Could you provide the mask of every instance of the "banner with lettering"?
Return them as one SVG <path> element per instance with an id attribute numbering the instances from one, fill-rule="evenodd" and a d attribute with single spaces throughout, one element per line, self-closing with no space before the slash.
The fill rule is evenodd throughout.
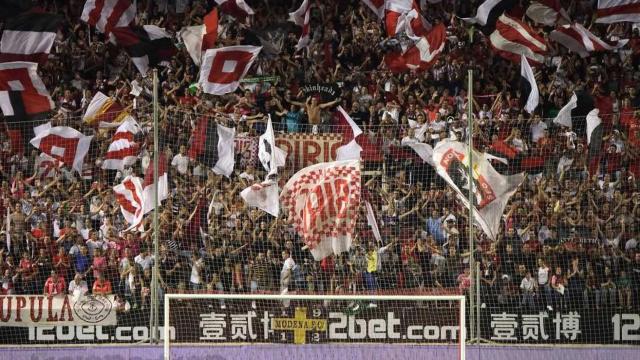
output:
<path id="1" fill-rule="evenodd" d="M 47 296 L 39 295 L 13 295 L 11 296 L 0 296 L 0 327 L 8 326 L 15 327 L 29 327 L 41 325 L 117 325 L 114 296 L 83 296 L 76 298 L 70 295 Z"/>
<path id="2" fill-rule="evenodd" d="M 322 84 L 318 83 L 309 84 L 303 85 L 300 89 L 303 93 L 305 98 L 312 96 L 318 96 L 321 98 L 321 102 L 330 102 L 335 100 L 341 96 L 341 91 L 340 87 L 336 84 L 327 84 L 329 83 Z"/>

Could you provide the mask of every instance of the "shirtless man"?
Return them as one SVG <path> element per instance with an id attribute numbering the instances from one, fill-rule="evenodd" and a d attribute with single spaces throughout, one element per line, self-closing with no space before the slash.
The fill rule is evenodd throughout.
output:
<path id="1" fill-rule="evenodd" d="M 337 104 L 340 100 L 339 98 L 333 101 L 325 103 L 320 104 L 317 97 L 308 97 L 305 103 L 303 103 L 291 100 L 287 100 L 292 104 L 298 106 L 305 109 L 306 113 L 308 114 L 308 118 L 309 124 L 315 127 L 320 124 L 321 120 L 320 114 L 322 109 L 328 108 Z"/>

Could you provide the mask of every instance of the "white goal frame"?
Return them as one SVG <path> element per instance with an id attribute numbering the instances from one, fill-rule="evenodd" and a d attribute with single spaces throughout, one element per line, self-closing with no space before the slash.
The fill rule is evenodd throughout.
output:
<path id="1" fill-rule="evenodd" d="M 361 301 L 365 302 L 376 301 L 401 301 L 405 302 L 416 301 L 456 301 L 460 303 L 459 312 L 459 360 L 465 360 L 466 334 L 466 298 L 462 295 L 351 295 L 300 295 L 290 294 L 282 295 L 260 294 L 165 294 L 164 299 L 164 322 L 163 351 L 165 360 L 170 360 L 170 301 L 176 299 L 200 299 L 223 300 L 251 300 L 249 301 L 262 300 L 278 301 L 287 300 L 301 300 L 322 301 L 326 300 L 345 301 Z"/>

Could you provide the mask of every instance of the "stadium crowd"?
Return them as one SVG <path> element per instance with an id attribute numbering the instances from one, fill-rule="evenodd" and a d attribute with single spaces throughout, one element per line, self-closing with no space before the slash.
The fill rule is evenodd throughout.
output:
<path id="1" fill-rule="evenodd" d="M 51 123 L 69 126 L 95 136 L 81 175 L 66 168 L 37 167 L 37 151 L 27 143 L 20 152 L 13 148 L 6 133 L 0 134 L 0 213 L 7 215 L 0 244 L 0 294 L 114 293 L 132 308 L 148 307 L 152 265 L 159 261 L 163 291 L 208 291 L 245 292 L 290 290 L 316 292 L 383 290 L 457 289 L 465 292 L 472 285 L 468 265 L 471 255 L 479 261 L 482 302 L 489 306 L 520 305 L 534 308 L 637 307 L 640 288 L 640 248 L 638 244 L 640 208 L 640 111 L 640 52 L 640 30 L 630 24 L 592 24 L 592 1 L 573 1 L 568 11 L 572 18 L 592 26 L 591 31 L 603 37 L 632 39 L 622 51 L 595 53 L 584 59 L 551 42 L 547 61 L 535 69 L 542 102 L 532 117 L 524 111 L 519 89 L 520 67 L 493 53 L 484 34 L 472 31 L 457 17 L 472 16 L 481 1 L 444 0 L 422 11 L 430 23 L 445 23 L 448 39 L 443 53 L 432 67 L 420 73 L 391 74 L 384 65 L 385 33 L 379 19 L 360 0 L 313 2 L 311 44 L 304 51 L 295 51 L 299 29 L 284 25 L 288 13 L 300 5 L 293 1 L 247 1 L 257 13 L 244 23 L 222 16 L 219 45 L 238 45 L 253 35 L 247 30 L 281 26 L 287 31 L 276 43 L 281 53 L 258 58 L 248 76 L 266 79 L 245 83 L 236 93 L 213 97 L 194 87 L 199 71 L 183 47 L 167 67 L 160 67 L 160 145 L 169 162 L 170 197 L 163 202 L 159 216 L 160 257 L 152 257 L 153 228 L 147 215 L 144 232 L 122 232 L 127 227 L 111 188 L 129 173 L 143 176 L 152 158 L 151 76 L 142 77 L 122 50 L 79 20 L 84 0 L 41 0 L 36 3 L 65 17 L 49 60 L 39 71 L 57 106 Z M 356 238 L 350 252 L 316 262 L 285 220 L 245 206 L 238 192 L 266 175 L 251 152 L 238 154 L 232 177 L 218 176 L 187 156 L 192 128 L 200 117 L 209 116 L 247 136 L 260 136 L 269 113 L 277 132 L 333 132 L 335 103 L 323 105 L 299 95 L 301 86 L 308 83 L 333 83 L 342 91 L 338 101 L 382 153 L 381 161 L 366 162 L 364 178 L 383 238 L 378 242 L 367 222 L 363 203 Z M 539 155 L 545 161 L 536 173 L 532 171 L 506 207 L 500 238 L 495 243 L 476 230 L 477 251 L 469 253 L 467 211 L 435 172 L 399 142 L 428 122 L 422 141 L 434 144 L 445 138 L 466 138 L 467 70 L 474 73 L 474 144 L 478 150 L 489 151 L 498 141 L 510 147 L 520 159 Z M 129 109 L 146 131 L 139 162 L 122 172 L 101 169 L 101 161 L 112 135 L 82 124 L 81 115 L 97 90 L 109 95 Z M 587 141 L 551 121 L 577 88 L 593 95 L 605 125 L 599 172 L 587 172 Z M 175 36 L 181 27 L 200 23 L 205 11 L 200 1 L 139 1 L 136 22 L 161 26 Z M 281 184 L 295 171 L 287 166 L 280 173 Z"/>

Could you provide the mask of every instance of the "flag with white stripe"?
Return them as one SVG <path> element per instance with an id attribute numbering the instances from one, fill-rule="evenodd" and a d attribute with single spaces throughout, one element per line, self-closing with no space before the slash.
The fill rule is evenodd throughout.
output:
<path id="1" fill-rule="evenodd" d="M 144 25 L 113 29 L 112 33 L 115 37 L 117 44 L 125 48 L 131 59 L 138 70 L 145 77 L 151 67 L 159 65 L 167 65 L 171 59 L 177 52 L 171 37 L 165 30 L 154 25 Z"/>
<path id="2" fill-rule="evenodd" d="M 463 18 L 461 19 L 469 23 L 479 25 L 482 31 L 486 34 L 490 34 L 494 29 L 499 17 L 503 15 L 506 11 L 511 9 L 516 5 L 517 1 L 515 0 L 485 0 L 478 8 L 474 17 L 470 18 Z"/>
<path id="3" fill-rule="evenodd" d="M 192 26 L 186 27 L 181 30 L 179 34 L 190 56 L 196 65 L 200 67 L 203 52 L 214 47 L 217 40 L 218 30 L 218 11 L 216 7 L 204 17 L 202 25 Z"/>
<path id="4" fill-rule="evenodd" d="M 116 200 L 120 206 L 121 211 L 124 218 L 130 225 L 125 231 L 129 231 L 139 227 L 144 217 L 144 202 L 142 186 L 142 178 L 131 176 L 127 176 L 121 183 L 113 187 L 113 189 Z"/>
<path id="5" fill-rule="evenodd" d="M 533 66 L 543 63 L 547 52 L 547 46 L 543 37 L 539 35 L 530 27 L 521 21 L 506 15 L 501 15 L 496 22 L 495 29 L 490 36 L 490 42 L 491 46 L 500 56 L 513 62 L 521 62 L 521 55 L 524 55 Z"/>
<path id="6" fill-rule="evenodd" d="M 640 22 L 640 1 L 636 0 L 598 0 L 596 16 L 597 14 L 596 23 L 605 23 L 628 22 L 636 23 Z"/>
<path id="7" fill-rule="evenodd" d="M 571 51 L 577 53 L 583 58 L 589 56 L 591 52 L 597 52 L 617 50 L 623 47 L 628 43 L 629 39 L 623 39 L 613 42 L 600 39 L 583 26 L 577 23 L 569 25 L 564 25 L 559 27 L 550 33 L 549 38 L 559 43 L 567 48 Z"/>
<path id="8" fill-rule="evenodd" d="M 101 128 L 111 128 L 119 126 L 129 115 L 121 105 L 112 98 L 98 91 L 91 100 L 83 117 L 83 122 L 92 126 L 98 126 Z"/>
<path id="9" fill-rule="evenodd" d="M 81 20 L 94 27 L 101 32 L 107 34 L 111 32 L 114 28 L 123 27 L 127 27 L 135 21 L 136 13 L 136 7 L 128 0 L 87 0 L 83 9 L 81 16 Z"/>
<path id="10" fill-rule="evenodd" d="M 139 145 L 135 140 L 135 136 L 141 131 L 137 122 L 132 117 L 128 117 L 118 128 L 114 134 L 102 165 L 102 169 L 122 170 L 126 167 L 134 164 L 138 158 L 139 150 Z"/>
<path id="11" fill-rule="evenodd" d="M 0 62 L 26 61 L 41 64 L 46 63 L 51 49 L 54 43 L 57 31 L 63 18 L 58 15 L 46 13 L 30 13 L 22 14 L 12 18 L 5 23 L 0 44 Z"/>

